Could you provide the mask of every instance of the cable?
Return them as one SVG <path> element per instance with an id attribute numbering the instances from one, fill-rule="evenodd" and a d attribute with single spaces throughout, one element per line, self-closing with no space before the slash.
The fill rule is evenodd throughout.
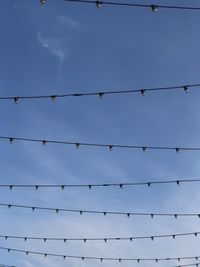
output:
<path id="1" fill-rule="evenodd" d="M 100 214 L 105 216 L 108 215 L 124 215 L 128 217 L 128 218 L 131 216 L 149 216 L 152 218 L 156 217 L 154 216 L 165 217 L 173 217 L 176 219 L 179 217 L 199 217 L 200 219 L 200 213 L 157 213 L 129 212 L 108 211 L 86 210 L 68 209 L 58 208 L 46 207 L 36 206 L 20 205 L 14 204 L 0 203 L 0 205 L 1 207 L 16 208 L 30 209 L 33 211 L 37 210 L 54 211 L 58 214 L 60 212 L 66 212 L 79 213 L 80 215 L 87 214 Z"/>
<path id="2" fill-rule="evenodd" d="M 0 263 L 0 267 L 17 267 L 13 265 L 8 265 Z"/>
<path id="3" fill-rule="evenodd" d="M 86 256 L 68 255 L 58 254 L 42 252 L 37 252 L 33 251 L 25 250 L 10 248 L 0 247 L 0 250 L 5 250 L 8 252 L 17 252 L 24 253 L 27 255 L 31 254 L 47 256 L 60 257 L 64 259 L 70 258 L 72 259 L 91 260 L 100 260 L 101 262 L 104 261 L 116 261 L 120 262 L 125 261 L 134 261 L 139 263 L 141 261 L 156 261 L 154 262 L 163 261 L 171 261 L 178 260 L 176 261 L 185 260 L 189 260 L 194 259 L 198 260 L 200 257 L 200 256 L 179 257 L 175 257 L 157 258 L 124 258 L 106 257 L 100 257 Z"/>
<path id="4" fill-rule="evenodd" d="M 192 266 L 196 266 L 196 267 L 200 266 L 200 262 L 196 262 L 198 263 L 186 264 L 174 266 L 172 267 L 181 267 Z"/>
<path id="5" fill-rule="evenodd" d="M 106 188 L 111 187 L 118 187 L 121 189 L 125 188 L 123 187 L 143 186 L 148 186 L 148 188 L 151 188 L 151 185 L 162 184 L 174 184 L 179 185 L 183 183 L 193 183 L 200 182 L 200 179 L 179 179 L 175 180 L 169 180 L 140 182 L 126 183 L 112 183 L 92 184 L 0 184 L 0 188 L 8 188 L 12 190 L 16 188 L 34 188 L 36 191 L 41 188 L 61 188 L 59 189 L 63 190 L 66 188 L 86 188 L 90 189 L 98 187 L 102 187 Z"/>
<path id="6" fill-rule="evenodd" d="M 103 242 L 112 241 L 129 241 L 145 239 L 149 239 L 153 241 L 154 240 L 160 238 L 170 238 L 175 239 L 176 237 L 185 236 L 191 236 L 198 237 L 196 236 L 200 235 L 200 232 L 192 232 L 188 233 L 184 233 L 168 234 L 160 235 L 140 236 L 120 237 L 106 237 L 102 238 L 98 237 L 90 238 L 71 238 L 65 237 L 66 238 L 51 237 L 40 237 L 22 236 L 4 235 L 0 235 L 0 238 L 2 238 L 6 240 L 11 239 L 19 239 L 25 241 L 33 240 L 44 241 L 45 243 L 48 241 L 61 241 L 65 243 L 68 241 L 82 241 L 85 243 L 88 241 L 105 241 Z"/>
<path id="7" fill-rule="evenodd" d="M 119 2 L 109 1 L 105 1 L 87 0 L 64 0 L 62 1 L 68 2 L 72 2 L 86 4 L 94 4 L 99 8 L 103 6 L 103 5 L 118 6 L 122 6 L 140 8 L 150 8 L 153 12 L 157 12 L 159 8 L 160 9 L 167 9 L 186 10 L 193 10 L 200 11 L 200 7 L 182 6 L 163 5 L 153 4 L 139 4 Z"/>
<path id="8" fill-rule="evenodd" d="M 163 87 L 147 88 L 139 89 L 125 90 L 105 91 L 96 91 L 84 93 L 83 92 L 73 93 L 63 94 L 43 95 L 23 96 L 4 96 L 6 97 L 0 96 L 0 100 L 11 100 L 15 102 L 13 103 L 18 103 L 19 100 L 27 100 L 46 99 L 55 100 L 58 98 L 77 97 L 82 97 L 86 96 L 88 97 L 93 96 L 97 96 L 101 98 L 106 95 L 126 94 L 139 93 L 143 96 L 148 92 L 163 91 L 169 91 L 182 89 L 183 91 L 188 92 L 190 88 L 191 89 L 196 87 L 200 87 L 200 84 L 191 84 L 187 85 L 173 86 L 167 87 Z"/>
<path id="9" fill-rule="evenodd" d="M 4 140 L 8 140 L 11 144 L 15 141 L 34 142 L 40 143 L 44 145 L 48 143 L 54 144 L 71 145 L 75 146 L 77 149 L 81 147 L 80 146 L 100 148 L 108 148 L 111 152 L 114 148 L 125 149 L 139 149 L 145 152 L 148 150 L 173 150 L 177 152 L 178 153 L 181 151 L 200 151 L 200 147 L 184 147 L 178 146 L 180 147 L 160 146 L 149 146 L 133 145 L 129 145 L 111 144 L 93 143 L 73 142 L 67 141 L 51 140 L 43 139 L 39 139 L 16 137 L 0 136 L 0 139 Z"/>

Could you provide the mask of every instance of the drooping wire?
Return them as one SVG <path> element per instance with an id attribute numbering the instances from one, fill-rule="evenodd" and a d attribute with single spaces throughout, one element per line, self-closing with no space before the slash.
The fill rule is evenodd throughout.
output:
<path id="1" fill-rule="evenodd" d="M 0 267 L 17 267 L 13 265 L 9 265 L 0 263 Z"/>
<path id="2" fill-rule="evenodd" d="M 119 237 L 96 237 L 90 238 L 92 237 L 77 238 L 63 237 L 65 238 L 55 237 L 40 237 L 26 236 L 22 236 L 4 235 L 0 234 L 0 238 L 2 238 L 6 240 L 11 239 L 19 239 L 25 241 L 36 240 L 45 242 L 45 243 L 49 241 L 61 241 L 65 243 L 68 241 L 80 241 L 85 243 L 88 241 L 104 241 L 105 243 L 108 241 L 128 241 L 141 240 L 148 239 L 154 241 L 155 239 L 166 238 L 172 238 L 173 240 L 177 237 L 190 236 L 198 237 L 200 234 L 200 232 L 191 232 L 187 233 L 183 233 L 167 234 L 159 235 L 139 236 Z"/>
<path id="3" fill-rule="evenodd" d="M 159 8 L 160 9 L 166 9 L 185 10 L 193 10 L 200 11 L 200 7 L 184 6 L 163 5 L 157 4 L 139 4 L 127 2 L 117 2 L 113 1 L 89 0 L 62 0 L 65 2 L 71 2 L 83 4 L 94 4 L 99 8 L 103 6 L 103 5 L 127 7 L 142 8 L 150 8 L 153 12 L 157 12 Z M 47 0 L 41 0 L 39 1 L 43 1 L 47 2 Z"/>
<path id="4" fill-rule="evenodd" d="M 121 189 L 125 187 L 144 186 L 148 186 L 148 188 L 151 188 L 151 185 L 157 185 L 162 184 L 160 185 L 167 184 L 173 184 L 180 185 L 183 183 L 193 183 L 200 182 L 200 179 L 178 179 L 174 180 L 168 180 L 152 181 L 136 182 L 132 182 L 128 183 L 128 182 L 116 183 L 112 183 L 92 184 L 0 184 L 0 188 L 8 188 L 12 190 L 16 188 L 32 188 L 36 190 L 36 191 L 40 189 L 41 188 L 57 188 L 63 190 L 66 188 L 86 188 L 90 189 L 100 187 L 106 188 L 111 187 L 117 187 Z"/>
<path id="5" fill-rule="evenodd" d="M 184 264 L 173 266 L 171 267 L 183 267 L 194 266 L 199 267 L 200 266 L 200 262 L 196 262 L 198 263 Z"/>
<path id="6" fill-rule="evenodd" d="M 85 93 L 83 92 L 72 93 L 62 94 L 42 95 L 22 96 L 2 96 L 1 95 L 0 100 L 11 100 L 15 103 L 19 103 L 19 100 L 24 100 L 49 99 L 53 101 L 54 101 L 59 98 L 76 97 L 86 97 L 97 96 L 100 98 L 107 95 L 116 95 L 129 94 L 138 93 L 142 95 L 143 97 L 147 92 L 166 91 L 178 90 L 182 89 L 185 93 L 189 91 L 189 89 L 200 87 L 200 84 L 189 84 L 187 85 L 174 86 L 164 87 L 158 87 L 150 88 L 136 89 L 124 90 L 104 91 L 94 91 Z"/>
<path id="7" fill-rule="evenodd" d="M 179 217 L 196 217 L 200 218 L 200 212 L 198 213 L 159 213 L 151 212 L 153 213 L 141 212 L 130 212 L 110 211 L 104 211 L 94 210 L 76 209 L 72 209 L 56 208 L 48 207 L 36 206 L 22 205 L 14 204 L 0 203 L 0 207 L 6 207 L 10 209 L 13 208 L 30 209 L 33 211 L 39 210 L 46 211 L 53 211 L 57 213 L 57 214 L 60 212 L 64 212 L 77 213 L 81 215 L 86 214 L 92 214 L 105 215 L 103 216 L 110 215 L 118 215 L 127 216 L 128 218 L 132 216 L 148 216 L 152 218 L 152 219 L 155 217 L 173 217 L 176 219 Z"/>
<path id="8" fill-rule="evenodd" d="M 49 144 L 71 145 L 75 146 L 78 150 L 81 146 L 87 147 L 104 148 L 108 148 L 111 152 L 114 148 L 123 149 L 131 149 L 142 150 L 144 153 L 148 150 L 173 150 L 178 153 L 182 151 L 200 151 L 200 147 L 191 147 L 179 146 L 175 147 L 171 146 L 157 146 L 137 145 L 133 145 L 113 144 L 93 143 L 78 142 L 64 141 L 57 140 L 39 139 L 29 138 L 9 136 L 0 136 L 0 139 L 4 140 L 8 140 L 11 145 L 14 141 L 33 142 L 40 143 L 44 145 Z"/>
<path id="9" fill-rule="evenodd" d="M 15 249 L 13 248 L 0 247 L 0 250 L 5 250 L 8 252 L 15 252 L 24 253 L 27 255 L 31 254 L 38 255 L 42 255 L 45 257 L 49 256 L 58 257 L 65 259 L 69 259 L 69 258 L 73 259 L 86 260 L 100 260 L 101 262 L 104 261 L 116 261 L 120 262 L 125 261 L 134 261 L 139 263 L 142 261 L 155 261 L 156 263 L 160 261 L 173 261 L 178 260 L 176 261 L 185 260 L 190 260 L 194 259 L 198 260 L 200 257 L 200 256 L 192 256 L 174 257 L 154 258 L 138 258 L 140 257 L 134 258 L 129 258 L 109 257 L 102 257 L 84 256 L 72 255 L 58 254 L 43 252 L 39 252 L 28 250 Z"/>

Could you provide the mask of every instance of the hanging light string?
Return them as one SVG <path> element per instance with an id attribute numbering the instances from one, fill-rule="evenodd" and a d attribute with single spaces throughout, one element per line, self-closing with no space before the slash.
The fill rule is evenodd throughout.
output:
<path id="1" fill-rule="evenodd" d="M 160 9 L 168 9 L 189 10 L 193 10 L 200 11 L 200 7 L 182 6 L 165 5 L 153 4 L 140 4 L 124 2 L 105 1 L 93 0 L 62 0 L 66 2 L 71 2 L 85 4 L 93 4 L 97 6 L 95 7 L 101 8 L 103 5 L 127 7 L 144 8 L 150 8 L 153 12 L 157 12 L 159 8 Z M 46 0 L 40 0 L 41 3 L 44 4 L 48 1 Z"/>
<path id="2" fill-rule="evenodd" d="M 198 260 L 200 257 L 200 256 L 176 257 L 155 258 L 129 258 L 109 257 L 100 257 L 86 256 L 70 255 L 58 254 L 43 252 L 39 252 L 27 250 L 16 249 L 12 248 L 0 247 L 0 250 L 5 250 L 8 252 L 15 252 L 24 253 L 27 255 L 33 254 L 36 255 L 41 255 L 45 257 L 49 256 L 58 257 L 65 259 L 69 258 L 73 259 L 86 260 L 98 260 L 102 262 L 103 261 L 116 261 L 120 262 L 125 261 L 134 261 L 140 263 L 138 262 L 145 261 L 153 261 L 157 262 L 162 261 L 173 261 L 178 260 L 176 261 L 186 260 L 190 260 L 194 259 Z"/>
<path id="3" fill-rule="evenodd" d="M 199 217 L 200 219 L 200 213 L 159 213 L 135 212 L 125 212 L 111 211 L 87 210 L 81 209 L 83 210 L 75 209 L 70 209 L 58 208 L 46 207 L 36 206 L 22 205 L 14 204 L 0 203 L 0 207 L 6 207 L 10 209 L 13 208 L 30 209 L 33 211 L 39 210 L 46 211 L 53 211 L 57 213 L 57 214 L 60 212 L 64 212 L 77 213 L 81 215 L 86 214 L 92 214 L 105 215 L 103 216 L 110 215 L 124 215 L 128 217 L 128 218 L 132 216 L 149 216 L 153 219 L 155 217 L 173 217 L 176 219 L 179 217 Z"/>
<path id="4" fill-rule="evenodd" d="M 91 237 L 83 238 L 72 238 L 64 237 L 66 238 L 50 237 L 40 237 L 22 236 L 4 235 L 0 235 L 0 238 L 7 240 L 10 239 L 19 239 L 25 241 L 25 242 L 31 240 L 36 240 L 45 242 L 45 243 L 49 241 L 61 241 L 65 243 L 68 241 L 80 241 L 85 243 L 88 241 L 104 241 L 105 243 L 108 241 L 128 241 L 141 240 L 148 239 L 154 241 L 155 239 L 166 238 L 170 238 L 175 239 L 176 237 L 191 236 L 198 237 L 200 234 L 200 232 L 191 232 L 189 233 L 182 233 L 168 234 L 160 235 L 140 236 L 120 237 L 105 237 L 103 238 L 99 237 L 89 238 Z"/>
<path id="5" fill-rule="evenodd" d="M 199 267 L 200 266 L 200 262 L 198 262 L 196 263 L 186 264 L 173 266 L 171 267 L 180 267 L 193 266 Z"/>
<path id="6" fill-rule="evenodd" d="M 4 140 L 8 140 L 11 145 L 14 141 L 33 142 L 41 143 L 41 144 L 45 145 L 49 143 L 50 144 L 72 145 L 78 149 L 82 146 L 89 147 L 102 148 L 106 148 L 110 150 L 111 152 L 114 148 L 123 149 L 138 149 L 143 151 L 144 153 L 148 150 L 173 150 L 178 153 L 182 151 L 200 151 L 200 147 L 185 147 L 181 146 L 177 147 L 167 146 L 153 146 L 133 145 L 113 144 L 93 143 L 76 142 L 64 141 L 55 140 L 41 139 L 18 137 L 0 136 L 0 139 Z"/>
<path id="7" fill-rule="evenodd" d="M 0 267 L 17 267 L 13 265 L 11 265 L 1 264 L 0 262 Z"/>
<path id="8" fill-rule="evenodd" d="M 151 181 L 139 182 L 123 183 L 112 183 L 92 184 L 0 184 L 0 188 L 8 188 L 12 190 L 16 188 L 32 188 L 36 190 L 36 191 L 40 189 L 41 188 L 57 188 L 63 190 L 66 188 L 87 188 L 89 189 L 102 187 L 106 188 L 111 187 L 117 187 L 121 189 L 125 187 L 144 186 L 148 186 L 148 188 L 151 188 L 151 185 L 168 184 L 173 184 L 180 185 L 183 183 L 196 183 L 200 182 L 200 179 L 179 179 L 175 180 L 171 180 Z"/>
<path id="9" fill-rule="evenodd" d="M 200 87 L 200 84 L 188 84 L 190 85 L 185 85 L 166 87 L 144 88 L 142 89 L 125 90 L 105 91 L 96 91 L 84 93 L 82 92 L 63 94 L 41 95 L 25 96 L 4 96 L 6 97 L 0 96 L 0 100 L 11 100 L 15 103 L 18 103 L 19 100 L 28 100 L 45 99 L 49 99 L 54 101 L 59 98 L 76 97 L 85 97 L 97 96 L 101 98 L 106 95 L 117 95 L 137 93 L 141 94 L 144 97 L 145 93 L 158 91 L 167 91 L 178 90 L 182 89 L 185 93 L 189 91 L 189 89 Z"/>

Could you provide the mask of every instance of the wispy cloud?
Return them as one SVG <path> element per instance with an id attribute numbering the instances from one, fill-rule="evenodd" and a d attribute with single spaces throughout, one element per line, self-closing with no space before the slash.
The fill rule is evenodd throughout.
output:
<path id="1" fill-rule="evenodd" d="M 63 38 L 54 37 L 50 37 L 46 36 L 45 35 L 43 32 L 39 32 L 37 38 L 39 43 L 52 55 L 57 57 L 60 63 L 62 63 L 66 60 L 67 56 L 67 50 L 68 50 L 66 46 L 64 45 L 65 41 Z"/>
<path id="2" fill-rule="evenodd" d="M 71 49 L 69 43 L 71 40 L 73 32 L 80 28 L 78 22 L 77 22 L 70 18 L 65 16 L 57 16 L 56 18 L 52 19 L 52 21 L 50 25 L 49 24 L 47 28 L 44 26 L 37 34 L 37 40 L 40 45 L 51 55 L 57 58 L 59 64 L 58 67 L 58 79 L 61 80 L 60 75 L 61 77 L 62 67 L 63 63 L 66 61 L 70 53 Z"/>

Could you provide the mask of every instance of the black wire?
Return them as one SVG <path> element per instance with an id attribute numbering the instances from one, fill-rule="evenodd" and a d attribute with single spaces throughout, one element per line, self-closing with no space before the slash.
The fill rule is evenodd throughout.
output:
<path id="1" fill-rule="evenodd" d="M 141 261 L 156 261 L 154 262 L 163 261 L 171 261 L 178 260 L 176 261 L 185 260 L 189 260 L 194 259 L 198 260 L 199 257 L 200 259 L 200 256 L 196 256 L 180 257 L 175 257 L 157 258 L 124 258 L 106 257 L 100 257 L 84 256 L 70 255 L 56 254 L 52 253 L 38 252 L 27 250 L 16 249 L 3 247 L 0 247 L 0 250 L 5 250 L 9 252 L 14 251 L 12 252 L 17 252 L 26 253 L 26 255 L 33 254 L 38 255 L 42 255 L 46 257 L 49 256 L 57 257 L 61 257 L 64 259 L 69 258 L 85 260 L 97 260 L 104 261 L 102 260 L 111 261 L 120 261 L 118 262 L 125 261 L 134 261 L 139 263 Z"/>
<path id="2" fill-rule="evenodd" d="M 155 91 L 165 91 L 183 89 L 186 93 L 191 88 L 200 87 L 200 84 L 191 84 L 187 85 L 174 86 L 166 87 L 147 88 L 139 89 L 124 90 L 106 91 L 96 91 L 84 93 L 82 92 L 75 93 L 61 94 L 44 95 L 24 96 L 4 96 L 6 97 L 0 96 L 0 100 L 12 100 L 16 103 L 20 100 L 28 100 L 33 99 L 31 100 L 38 99 L 49 99 L 54 100 L 58 98 L 74 97 L 93 96 L 98 96 L 101 98 L 105 95 L 124 94 L 139 93 L 143 95 L 148 92 Z"/>
<path id="3" fill-rule="evenodd" d="M 200 264 L 200 262 L 196 262 L 198 263 L 184 264 L 173 266 L 171 267 L 180 267 L 193 266 L 197 266 L 198 267 Z"/>
<path id="4" fill-rule="evenodd" d="M 109 1 L 104 1 L 86 0 L 64 0 L 62 1 L 69 2 L 73 2 L 85 4 L 94 4 L 98 6 L 99 7 L 103 5 L 119 6 L 123 6 L 141 8 L 150 8 L 154 11 L 157 11 L 158 8 L 163 9 L 170 9 L 187 10 L 193 10 L 200 11 L 200 7 L 182 6 L 165 5 L 153 4 L 140 4 L 128 3 Z"/>
<path id="5" fill-rule="evenodd" d="M 112 183 L 92 184 L 0 184 L 0 188 L 8 188 L 11 190 L 15 188 L 33 188 L 37 190 L 40 188 L 59 188 L 63 190 L 66 188 L 87 188 L 91 189 L 97 187 L 106 187 L 104 188 L 113 187 L 118 187 L 122 189 L 122 188 L 131 186 L 148 186 L 150 189 L 151 185 L 158 184 L 174 184 L 179 185 L 182 183 L 191 183 L 200 182 L 200 179 L 178 179 L 176 180 L 169 180 L 155 181 L 151 181 L 127 183 L 121 182 L 123 183 Z"/>
<path id="6" fill-rule="evenodd" d="M 139 149 L 144 151 L 145 153 L 147 149 L 152 150 L 173 150 L 177 152 L 177 153 L 181 151 L 200 151 L 200 147 L 185 147 L 181 146 L 177 147 L 164 146 L 160 146 L 132 145 L 109 144 L 95 143 L 74 142 L 66 141 L 53 140 L 26 138 L 18 137 L 0 136 L 0 139 L 8 140 L 11 144 L 12 143 L 15 141 L 35 142 L 41 143 L 44 145 L 46 145 L 48 143 L 54 144 L 71 145 L 75 146 L 76 148 L 80 148 L 80 146 L 93 147 L 98 147 L 107 148 L 110 150 L 114 149 L 112 148 L 129 149 Z"/>
<path id="7" fill-rule="evenodd" d="M 0 262 L 0 267 L 17 267 L 13 265 L 1 264 Z"/>
<path id="8" fill-rule="evenodd" d="M 120 237 L 108 237 L 100 238 L 102 237 L 86 238 L 71 238 L 67 237 L 63 238 L 53 237 L 43 237 L 23 236 L 5 235 L 1 235 L 0 233 L 0 238 L 2 238 L 6 240 L 11 239 L 20 239 L 25 241 L 25 242 L 29 240 L 37 240 L 46 242 L 49 241 L 61 241 L 65 242 L 70 241 L 83 241 L 84 243 L 88 241 L 105 241 L 103 242 L 112 241 L 129 241 L 145 239 L 149 239 L 153 241 L 154 239 L 159 238 L 171 238 L 175 239 L 176 237 L 185 236 L 192 236 L 197 237 L 200 233 L 200 232 L 191 232 L 189 233 L 184 233 L 166 234 L 160 235 L 140 236 Z"/>
<path id="9" fill-rule="evenodd" d="M 108 211 L 104 211 L 90 210 L 86 210 L 68 209 L 60 208 L 44 207 L 38 206 L 20 205 L 14 204 L 0 203 L 0 205 L 1 207 L 16 208 L 30 209 L 33 211 L 37 210 L 54 211 L 57 213 L 62 212 L 66 212 L 79 213 L 80 215 L 87 214 L 100 214 L 105 216 L 108 215 L 124 215 L 128 217 L 133 216 L 149 216 L 152 218 L 154 218 L 156 216 L 173 217 L 177 219 L 179 217 L 196 217 L 196 216 L 200 218 L 200 213 L 156 213 L 136 212 L 128 212 Z"/>

